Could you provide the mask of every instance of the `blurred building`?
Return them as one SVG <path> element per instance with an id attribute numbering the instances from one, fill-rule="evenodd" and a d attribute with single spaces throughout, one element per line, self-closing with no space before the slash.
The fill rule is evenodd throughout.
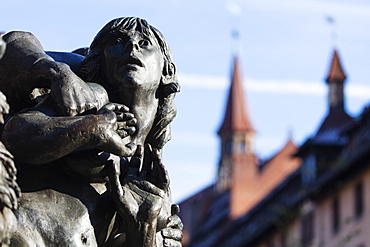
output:
<path id="1" fill-rule="evenodd" d="M 344 246 L 353 247 L 363 247 L 370 246 L 370 236 L 367 232 L 370 226 L 370 107 L 365 107 L 361 115 L 353 118 L 347 114 L 345 108 L 344 85 L 346 77 L 338 53 L 335 49 L 326 81 L 329 89 L 328 104 L 328 112 L 316 132 L 298 148 L 290 139 L 279 152 L 267 161 L 260 161 L 253 152 L 253 136 L 255 132 L 248 114 L 243 92 L 239 61 L 237 56 L 234 60 L 231 84 L 224 119 L 218 133 L 221 139 L 220 158 L 217 181 L 213 184 L 180 203 L 181 210 L 180 215 L 184 224 L 184 246 L 189 247 L 245 246 L 252 247 L 307 247 L 311 246 L 330 247 Z"/>

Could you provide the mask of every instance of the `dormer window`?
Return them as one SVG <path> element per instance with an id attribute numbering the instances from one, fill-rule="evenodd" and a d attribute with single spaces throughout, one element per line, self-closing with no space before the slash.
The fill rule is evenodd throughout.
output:
<path id="1" fill-rule="evenodd" d="M 302 183 L 304 184 L 308 184 L 314 181 L 316 177 L 316 158 L 314 154 L 311 154 L 304 158 L 302 166 Z"/>

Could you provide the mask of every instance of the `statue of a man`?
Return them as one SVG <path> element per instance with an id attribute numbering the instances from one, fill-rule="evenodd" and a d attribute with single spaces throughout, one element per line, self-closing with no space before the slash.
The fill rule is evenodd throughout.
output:
<path id="1" fill-rule="evenodd" d="M 4 128 L 2 137 L 9 150 L 14 154 L 19 172 L 18 180 L 23 193 L 17 217 L 19 230 L 12 241 L 20 246 L 36 242 L 40 246 L 118 246 L 124 242 L 127 246 L 181 246 L 181 222 L 176 215 L 177 207 L 171 206 L 168 175 L 161 161 L 161 150 L 170 137 L 169 125 L 176 114 L 173 98 L 178 89 L 175 67 L 168 46 L 161 33 L 144 20 L 137 18 L 118 18 L 105 25 L 95 38 L 87 56 L 83 60 L 76 55 L 66 53 L 52 58 L 46 54 L 34 36 L 28 33 L 14 32 L 4 36 L 10 50 L 1 62 L 6 66 L 0 73 L 0 88 L 7 96 L 13 111 Z M 51 93 L 33 99 L 23 98 L 37 88 L 51 89 Z"/>

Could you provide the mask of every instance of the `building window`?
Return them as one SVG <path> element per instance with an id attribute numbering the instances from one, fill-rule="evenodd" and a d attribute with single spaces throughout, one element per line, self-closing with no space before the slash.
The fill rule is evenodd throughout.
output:
<path id="1" fill-rule="evenodd" d="M 360 182 L 356 184 L 354 194 L 354 205 L 355 215 L 356 219 L 360 219 L 363 214 L 364 208 L 364 196 L 363 198 L 364 192 L 363 184 L 364 183 Z"/>
<path id="2" fill-rule="evenodd" d="M 239 146 L 238 149 L 240 150 L 237 150 L 241 153 L 245 153 L 246 149 L 246 142 L 245 141 L 241 141 L 238 146 Z"/>
<path id="3" fill-rule="evenodd" d="M 314 213 L 311 211 L 303 216 L 302 218 L 301 235 L 302 236 L 301 241 L 301 245 L 302 247 L 306 247 L 311 246 L 312 243 L 314 239 Z"/>
<path id="4" fill-rule="evenodd" d="M 332 204 L 332 225 L 333 233 L 335 234 L 339 232 L 340 228 L 340 202 L 338 197 L 336 196 L 333 201 Z"/>
<path id="5" fill-rule="evenodd" d="M 304 157 L 302 168 L 302 183 L 305 185 L 309 184 L 315 180 L 316 176 L 316 158 L 314 154 L 310 154 L 310 155 L 305 158 Z"/>
<path id="6" fill-rule="evenodd" d="M 230 140 L 226 141 L 225 147 L 226 151 L 226 152 L 231 153 L 233 150 L 233 144 L 231 140 Z"/>

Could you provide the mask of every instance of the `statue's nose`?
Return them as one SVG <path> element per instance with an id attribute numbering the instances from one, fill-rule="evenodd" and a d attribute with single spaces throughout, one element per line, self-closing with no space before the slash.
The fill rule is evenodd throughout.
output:
<path id="1" fill-rule="evenodd" d="M 139 50 L 139 46 L 137 41 L 134 39 L 129 39 L 125 47 L 125 50 L 128 51 L 135 50 Z"/>

